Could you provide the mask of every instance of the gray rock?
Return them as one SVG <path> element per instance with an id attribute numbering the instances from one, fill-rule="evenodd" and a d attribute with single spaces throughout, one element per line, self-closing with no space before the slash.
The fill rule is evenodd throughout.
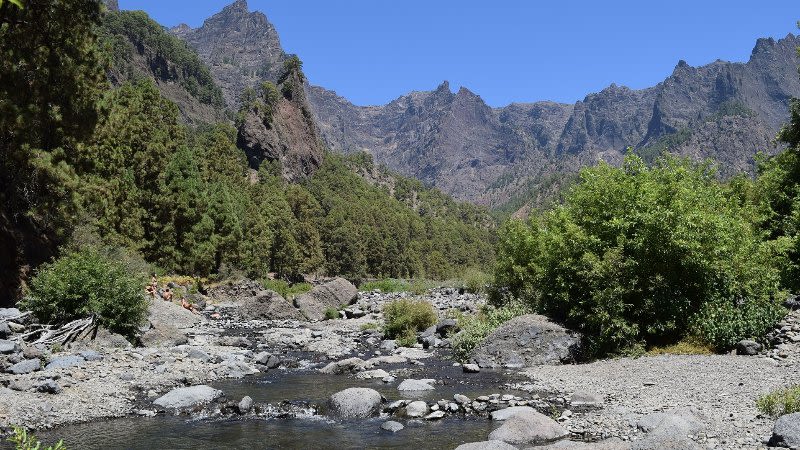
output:
<path id="1" fill-rule="evenodd" d="M 590 408 L 603 406 L 602 405 L 604 401 L 603 397 L 595 393 L 578 391 L 574 393 L 570 398 L 570 406 L 577 408 Z"/>
<path id="2" fill-rule="evenodd" d="M 509 418 L 498 428 L 493 431 L 489 436 L 489 440 L 501 440 L 510 444 L 514 445 L 547 443 L 565 438 L 569 435 L 568 431 L 552 419 L 542 414 L 535 411 L 522 411 Z"/>
<path id="3" fill-rule="evenodd" d="M 434 390 L 435 388 L 428 383 L 422 380 L 406 379 L 400 383 L 397 387 L 398 391 L 417 391 Z"/>
<path id="4" fill-rule="evenodd" d="M 503 324 L 494 331 L 478 346 L 474 349 L 470 359 L 481 367 L 511 367 L 516 368 L 547 364 L 558 364 L 574 361 L 578 352 L 581 339 L 579 335 L 549 321 L 546 317 L 539 315 L 524 315 L 515 318 Z"/>
<path id="5" fill-rule="evenodd" d="M 60 357 L 54 358 L 46 365 L 45 370 L 58 369 L 68 368 L 81 366 L 85 363 L 85 359 L 81 356 L 64 356 Z"/>
<path id="6" fill-rule="evenodd" d="M 11 332 L 16 333 L 21 333 L 25 331 L 26 330 L 26 326 L 25 325 L 14 322 L 10 321 L 6 322 Z"/>
<path id="7" fill-rule="evenodd" d="M 401 423 L 394 421 L 386 421 L 388 422 L 384 422 L 381 426 L 381 429 L 392 432 L 393 433 L 397 432 L 403 429 L 404 427 Z"/>
<path id="8" fill-rule="evenodd" d="M 382 400 L 381 394 L 373 389 L 365 388 L 349 388 L 332 395 L 329 400 L 330 411 L 336 416 L 346 418 L 364 418 L 373 416 L 379 413 Z"/>
<path id="9" fill-rule="evenodd" d="M 356 376 L 357 379 L 381 379 L 391 376 L 385 370 L 381 369 L 373 369 L 375 370 L 370 370 L 357 373 Z"/>
<path id="10" fill-rule="evenodd" d="M 62 392 L 62 388 L 52 379 L 48 379 L 42 383 L 37 386 L 37 391 L 39 392 L 53 394 L 58 394 Z"/>
<path id="11" fill-rule="evenodd" d="M 494 411 L 490 414 L 491 420 L 498 421 L 504 421 L 520 413 L 525 412 L 535 412 L 536 410 L 530 407 L 526 406 L 514 406 Z"/>
<path id="12" fill-rule="evenodd" d="M 13 380 L 8 384 L 9 389 L 16 391 L 23 392 L 30 390 L 33 388 L 32 382 L 28 380 Z"/>
<path id="13" fill-rule="evenodd" d="M 220 345 L 225 346 L 244 348 L 252 347 L 252 342 L 246 338 L 242 336 L 223 336 L 219 341 Z"/>
<path id="14" fill-rule="evenodd" d="M 616 438 L 612 438 L 596 442 L 582 442 L 565 440 L 552 444 L 544 446 L 537 446 L 535 450 L 630 450 L 631 446 L 630 444 Z"/>
<path id="15" fill-rule="evenodd" d="M 2 321 L 4 322 L 0 322 L 0 338 L 4 338 L 8 337 L 11 333 L 11 331 L 7 323 L 8 322 Z"/>
<path id="16" fill-rule="evenodd" d="M 239 306 L 239 313 L 245 320 L 303 320 L 304 318 L 300 311 L 289 301 L 285 299 L 276 292 L 269 290 L 264 290 L 258 292 L 255 296 L 246 298 L 237 302 Z"/>
<path id="17" fill-rule="evenodd" d="M 703 448 L 685 435 L 677 435 L 662 433 L 653 433 L 642 439 L 632 442 L 630 448 L 632 450 L 699 450 Z"/>
<path id="18" fill-rule="evenodd" d="M 188 344 L 188 336 L 185 332 L 171 324 L 165 323 L 158 324 L 152 324 L 151 328 L 140 335 L 140 342 L 147 347 L 170 347 Z"/>
<path id="19" fill-rule="evenodd" d="M 241 414 L 245 414 L 249 413 L 251 409 L 253 404 L 253 400 L 252 398 L 248 396 L 244 396 L 238 404 L 237 406 L 238 408 L 238 412 Z"/>
<path id="20" fill-rule="evenodd" d="M 800 448 L 800 413 L 793 413 L 779 417 L 776 422 L 773 428 L 773 433 L 769 441 L 769 445 L 777 447 Z"/>
<path id="21" fill-rule="evenodd" d="M 211 356 L 207 353 L 199 349 L 195 348 L 191 348 L 187 353 L 187 357 L 193 359 L 197 359 L 203 362 L 207 362 L 211 360 Z"/>
<path id="22" fill-rule="evenodd" d="M 490 440 L 488 441 L 476 442 L 463 444 L 456 447 L 456 450 L 516 450 L 516 447 L 509 444 L 500 440 Z"/>
<path id="23" fill-rule="evenodd" d="M 222 395 L 222 391 L 218 390 L 206 385 L 198 385 L 196 386 L 177 388 L 158 398 L 154 401 L 154 405 L 167 409 L 173 409 L 192 408 L 210 403 L 217 399 Z"/>
<path id="24" fill-rule="evenodd" d="M 358 290 L 353 284 L 342 278 L 336 278 L 333 280 L 314 287 L 312 290 L 295 298 L 294 303 L 304 316 L 310 320 L 321 320 L 325 318 L 325 311 L 329 309 L 334 309 L 338 310 L 342 307 L 352 304 L 357 298 L 358 294 Z"/>
<path id="25" fill-rule="evenodd" d="M 330 374 L 337 374 L 354 373 L 363 369 L 365 364 L 363 360 L 357 357 L 354 357 L 330 363 L 321 369 L 320 370 L 321 373 Z"/>
<path id="26" fill-rule="evenodd" d="M 135 375 L 133 373 L 129 372 L 123 372 L 123 373 L 119 375 L 119 379 L 123 381 L 131 381 L 135 379 Z M 159 373 L 163 373 L 165 368 L 165 365 L 161 365 L 157 367 L 156 368 L 156 372 Z"/>
<path id="27" fill-rule="evenodd" d="M 0 308 L 0 320 L 4 320 L 11 319 L 18 317 L 21 313 L 19 309 L 15 308 Z"/>
<path id="28" fill-rule="evenodd" d="M 739 355 L 751 356 L 758 355 L 762 349 L 762 345 L 757 342 L 750 340 L 740 340 L 736 345 L 736 354 Z"/>
<path id="29" fill-rule="evenodd" d="M 17 350 L 17 346 L 15 342 L 14 341 L 6 340 L 0 340 L 0 353 L 2 354 L 6 354 L 13 353 Z"/>
<path id="30" fill-rule="evenodd" d="M 437 420 L 445 417 L 446 413 L 444 411 L 438 410 L 431 413 L 424 417 L 425 420 Z"/>
<path id="31" fill-rule="evenodd" d="M 677 408 L 663 412 L 658 412 L 647 415 L 637 422 L 637 428 L 645 432 L 657 432 L 662 434 L 681 435 L 695 434 L 701 431 L 705 428 L 705 424 L 699 412 L 691 408 Z"/>
<path id="32" fill-rule="evenodd" d="M 420 338 L 430 337 L 435 335 L 437 330 L 437 327 L 438 326 L 434 325 L 426 329 L 420 334 Z"/>
<path id="33" fill-rule="evenodd" d="M 391 352 L 393 351 L 397 348 L 397 344 L 396 340 L 385 340 L 380 344 L 380 349 L 387 352 Z"/>
<path id="34" fill-rule="evenodd" d="M 459 404 L 469 404 L 471 401 L 467 396 L 460 394 L 454 394 L 454 400 Z"/>
<path id="35" fill-rule="evenodd" d="M 17 363 L 6 369 L 8 373 L 16 374 L 17 375 L 30 373 L 41 369 L 41 363 L 39 359 L 26 359 Z"/>
<path id="36" fill-rule="evenodd" d="M 457 329 L 457 322 L 455 319 L 451 319 L 443 319 L 438 322 L 436 326 L 436 331 L 441 337 L 445 337 L 453 332 Z"/>
<path id="37" fill-rule="evenodd" d="M 100 327 L 96 327 L 90 329 L 76 337 L 75 341 L 69 345 L 72 348 L 81 348 L 102 351 L 108 349 L 117 348 L 121 349 L 126 348 L 130 348 L 132 345 L 124 336 L 111 332 L 104 328 Z"/>
<path id="38" fill-rule="evenodd" d="M 473 364 L 469 363 L 471 364 L 464 364 L 462 367 L 463 372 L 466 373 L 476 373 L 480 372 L 480 368 L 477 364 Z"/>
<path id="39" fill-rule="evenodd" d="M 412 418 L 418 418 L 427 415 L 429 410 L 426 402 L 422 401 L 415 401 L 408 404 L 405 408 L 405 416 Z"/>
<path id="40" fill-rule="evenodd" d="M 86 350 L 79 352 L 79 355 L 85 359 L 87 361 L 98 361 L 103 360 L 104 356 L 96 351 L 92 350 Z"/>

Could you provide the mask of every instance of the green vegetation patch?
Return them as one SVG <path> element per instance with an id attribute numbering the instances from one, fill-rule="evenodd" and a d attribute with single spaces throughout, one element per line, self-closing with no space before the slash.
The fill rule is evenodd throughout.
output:
<path id="1" fill-rule="evenodd" d="M 384 306 L 383 310 L 385 322 L 384 331 L 386 336 L 391 339 L 397 339 L 401 346 L 412 346 L 416 341 L 416 332 L 422 331 L 431 326 L 436 324 L 438 317 L 431 303 L 424 300 L 404 299 L 398 299 Z"/>
<path id="2" fill-rule="evenodd" d="M 291 284 L 287 281 L 278 279 L 276 280 L 268 280 L 261 281 L 265 289 L 272 290 L 276 292 L 286 299 L 291 300 L 298 296 L 310 291 L 313 286 L 309 283 L 297 283 Z"/>
<path id="3" fill-rule="evenodd" d="M 782 389 L 776 390 L 757 399 L 756 403 L 758 410 L 769 416 L 776 417 L 797 412 L 800 412 L 800 386 L 796 385 Z"/>
<path id="4" fill-rule="evenodd" d="M 527 309 L 522 303 L 512 303 L 499 308 L 489 305 L 484 306 L 479 313 L 472 315 L 457 313 L 456 317 L 460 331 L 451 338 L 451 342 L 453 353 L 453 358 L 459 361 L 466 361 L 473 349 L 482 343 L 485 338 L 493 331 L 502 324 L 516 317 L 528 313 Z"/>

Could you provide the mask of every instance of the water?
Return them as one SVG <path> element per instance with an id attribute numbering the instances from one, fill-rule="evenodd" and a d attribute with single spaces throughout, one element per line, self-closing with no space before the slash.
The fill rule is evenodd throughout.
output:
<path id="1" fill-rule="evenodd" d="M 162 416 L 150 418 L 126 418 L 64 427 L 38 434 L 42 440 L 49 443 L 62 438 L 69 449 L 204 449 L 239 448 L 255 449 L 332 448 L 338 449 L 385 448 L 450 449 L 463 443 L 485 440 L 494 426 L 488 419 L 476 417 L 450 417 L 437 421 L 395 419 L 407 427 L 394 434 L 380 429 L 380 424 L 391 418 L 336 420 L 321 415 L 286 419 L 264 418 L 190 419 L 185 416 Z M 409 378 L 433 378 L 444 383 L 436 385 L 436 390 L 402 394 L 395 389 L 402 377 L 390 385 L 378 380 L 358 380 L 345 375 L 324 375 L 312 370 L 275 370 L 263 375 L 217 382 L 212 385 L 223 391 L 228 399 L 237 401 L 246 394 L 252 397 L 256 404 L 279 404 L 284 401 L 324 406 L 330 395 L 347 387 L 368 387 L 378 390 L 389 402 L 403 398 L 421 399 L 430 402 L 442 399 L 452 400 L 453 394 L 460 393 L 472 398 L 493 393 L 525 394 L 513 391 L 501 391 L 502 384 L 513 380 L 501 371 L 484 370 L 478 374 L 464 374 L 460 367 L 452 367 L 449 362 L 429 359 L 425 365 L 410 368 Z M 382 366 L 388 371 L 391 366 Z"/>

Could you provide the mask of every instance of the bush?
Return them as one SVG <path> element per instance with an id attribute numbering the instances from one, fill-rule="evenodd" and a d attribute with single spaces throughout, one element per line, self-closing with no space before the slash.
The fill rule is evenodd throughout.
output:
<path id="1" fill-rule="evenodd" d="M 474 315 L 466 315 L 459 313 L 457 320 L 460 331 L 452 337 L 451 342 L 454 359 L 462 362 L 467 360 L 472 350 L 476 347 L 493 331 L 502 324 L 516 317 L 527 313 L 526 307 L 519 303 L 514 303 L 503 307 L 497 308 L 490 305 L 483 307 L 479 313 Z"/>
<path id="2" fill-rule="evenodd" d="M 41 443 L 34 435 L 30 434 L 22 427 L 15 426 L 13 429 L 13 434 L 8 438 L 8 442 L 14 444 L 16 450 L 66 450 L 66 448 L 61 440 L 57 442 L 54 446 L 42 447 Z"/>
<path id="3" fill-rule="evenodd" d="M 384 330 L 387 337 L 393 339 L 397 339 L 402 337 L 405 341 L 409 340 L 410 336 L 418 331 L 422 331 L 437 323 L 437 315 L 433 307 L 429 302 L 422 300 L 399 299 L 391 302 L 384 307 L 384 313 L 385 325 Z M 416 337 L 414 336 L 411 344 L 416 341 Z"/>
<path id="4" fill-rule="evenodd" d="M 492 279 L 490 275 L 476 268 L 470 268 L 465 270 L 461 277 L 463 280 L 463 286 L 467 292 L 474 293 L 485 293 L 492 281 Z"/>
<path id="5" fill-rule="evenodd" d="M 340 318 L 340 315 L 338 310 L 334 308 L 328 308 L 327 307 L 324 313 L 326 319 L 329 320 L 334 320 Z"/>
<path id="6" fill-rule="evenodd" d="M 757 408 L 763 413 L 770 416 L 777 417 L 791 413 L 800 412 L 800 386 L 792 386 L 787 388 L 774 391 L 759 398 L 756 402 Z"/>
<path id="7" fill-rule="evenodd" d="M 290 284 L 283 280 L 277 279 L 279 280 L 264 280 L 262 283 L 265 288 L 276 292 L 286 299 L 291 300 L 299 295 L 306 293 L 312 289 L 312 285 L 309 283 L 300 283 Z"/>
<path id="8" fill-rule="evenodd" d="M 658 160 L 651 169 L 639 158 L 630 154 L 620 169 L 603 163 L 581 172 L 580 181 L 566 195 L 564 204 L 534 218 L 527 224 L 511 220 L 500 233 L 495 280 L 500 288 L 491 300 L 502 302 L 499 292 L 524 300 L 531 308 L 584 334 L 588 353 L 594 356 L 624 353 L 631 349 L 675 343 L 695 331 L 719 350 L 725 350 L 739 339 L 759 336 L 769 324 L 774 324 L 782 311 L 774 304 L 779 296 L 779 273 L 775 264 L 774 251 L 753 224 L 753 211 L 730 190 L 719 182 L 707 164 L 699 165 L 669 156 Z"/>
<path id="9" fill-rule="evenodd" d="M 67 254 L 51 263 L 42 265 L 31 282 L 29 295 L 22 301 L 22 307 L 29 309 L 42 321 L 48 323 L 64 322 L 94 315 L 100 325 L 128 337 L 133 337 L 147 313 L 147 306 L 144 296 L 145 279 L 140 275 L 130 273 L 124 264 L 110 259 L 96 250 L 86 249 Z"/>

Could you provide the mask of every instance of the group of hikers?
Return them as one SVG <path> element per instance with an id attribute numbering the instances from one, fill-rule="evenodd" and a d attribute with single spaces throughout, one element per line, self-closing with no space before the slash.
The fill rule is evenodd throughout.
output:
<path id="1" fill-rule="evenodd" d="M 172 301 L 174 294 L 171 288 L 167 285 L 163 290 L 159 290 L 157 278 L 153 275 L 150 282 L 145 289 L 147 294 L 153 298 L 159 297 L 165 301 Z M 196 314 L 199 312 L 195 306 L 184 298 L 181 298 L 181 306 L 186 309 Z"/>

